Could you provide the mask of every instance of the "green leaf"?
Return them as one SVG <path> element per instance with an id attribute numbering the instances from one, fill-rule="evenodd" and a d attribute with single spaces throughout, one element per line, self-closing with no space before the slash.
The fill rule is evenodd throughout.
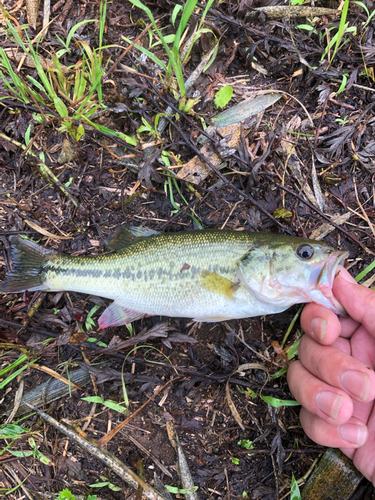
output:
<path id="1" fill-rule="evenodd" d="M 24 433 L 29 432 L 30 428 L 24 428 L 15 424 L 8 424 L 1 428 L 0 429 L 0 438 L 5 439 L 15 439 L 19 437 Z"/>
<path id="2" fill-rule="evenodd" d="M 81 398 L 81 399 L 89 402 L 102 404 L 103 401 L 101 397 L 99 396 L 92 396 L 90 397 L 85 397 Z"/>
<path id="3" fill-rule="evenodd" d="M 301 496 L 298 484 L 296 480 L 295 479 L 294 475 L 292 475 L 291 488 L 290 500 L 301 500 Z"/>
<path id="4" fill-rule="evenodd" d="M 301 338 L 300 340 L 300 338 L 289 347 L 288 348 L 287 354 L 288 360 L 290 360 L 294 358 L 298 353 L 298 350 Z"/>
<path id="5" fill-rule="evenodd" d="M 301 404 L 294 400 L 283 400 L 269 396 L 261 396 L 264 401 L 271 406 L 275 407 L 294 406 L 298 406 Z"/>
<path id="6" fill-rule="evenodd" d="M 87 23 L 94 22 L 92 23 L 96 23 L 98 21 L 94 19 L 91 20 L 84 20 L 78 23 L 72 27 L 68 35 L 66 40 L 65 47 L 68 48 L 70 44 L 72 38 L 75 32 L 82 26 Z"/>
<path id="7" fill-rule="evenodd" d="M 32 124 L 30 123 L 26 131 L 25 136 L 25 143 L 27 147 L 29 145 L 31 140 L 30 136 L 31 132 Z"/>
<path id="8" fill-rule="evenodd" d="M 344 91 L 346 87 L 347 81 L 347 76 L 344 74 L 342 78 L 342 82 L 337 92 L 336 91 L 336 95 L 337 95 Z"/>
<path id="9" fill-rule="evenodd" d="M 178 4 L 176 4 L 173 10 L 172 17 L 172 24 L 174 25 L 178 14 L 181 9 L 182 11 L 182 5 Z"/>
<path id="10" fill-rule="evenodd" d="M 215 103 L 217 107 L 222 108 L 226 106 L 231 99 L 233 94 L 233 88 L 230 86 L 223 86 L 217 93 L 215 97 Z"/>
<path id="11" fill-rule="evenodd" d="M 111 483 L 108 484 L 109 489 L 115 492 L 121 491 L 123 489 L 120 487 L 118 487 Z"/>
<path id="12" fill-rule="evenodd" d="M 90 485 L 90 487 L 95 488 L 101 488 L 109 485 L 109 481 L 104 481 L 106 482 L 95 483 Z"/>
<path id="13" fill-rule="evenodd" d="M 312 27 L 314 26 L 303 24 L 297 26 L 298 29 L 303 29 L 307 31 L 312 31 L 316 28 Z"/>
<path id="14" fill-rule="evenodd" d="M 64 118 L 68 117 L 68 110 L 64 103 L 58 96 L 54 97 L 54 104 L 57 111 L 62 118 Z"/>
<path id="15" fill-rule="evenodd" d="M 269 378 L 273 379 L 276 379 L 287 373 L 287 370 L 284 368 L 283 368 L 279 370 Z"/>
<path id="16" fill-rule="evenodd" d="M 374 269 L 375 265 L 375 260 L 370 264 L 354 278 L 358 282 L 363 279 L 366 275 Z"/>
<path id="17" fill-rule="evenodd" d="M 23 371 L 28 368 L 27 365 L 25 365 L 19 369 L 15 371 L 5 379 L 0 382 L 0 389 L 2 389 L 8 384 L 15 378 Z"/>
<path id="18" fill-rule="evenodd" d="M 7 451 L 12 454 L 14 456 L 21 458 L 32 456 L 33 456 L 34 452 L 30 450 L 17 451 L 9 450 Z"/>
<path id="19" fill-rule="evenodd" d="M 36 458 L 42 463 L 46 465 L 50 465 L 51 464 L 51 460 L 43 454 L 38 450 L 36 450 Z"/>
<path id="20" fill-rule="evenodd" d="M 279 209 L 276 209 L 273 215 L 277 219 L 282 218 L 287 219 L 292 217 L 293 215 L 293 213 L 283 208 Z"/>
<path id="21" fill-rule="evenodd" d="M 98 346 L 103 347 L 108 347 L 106 343 L 99 341 L 98 342 L 96 338 L 93 338 L 91 337 L 86 340 L 89 342 L 95 343 L 96 342 Z"/>
<path id="22" fill-rule="evenodd" d="M 87 315 L 85 325 L 87 330 L 89 331 L 95 324 L 94 319 L 93 321 L 92 317 L 99 308 L 101 306 L 97 305 L 94 305 Z"/>
<path id="23" fill-rule="evenodd" d="M 92 397 L 88 397 L 80 398 L 83 400 L 94 403 L 99 403 L 120 413 L 123 413 L 126 409 L 125 407 L 112 400 L 104 400 L 100 397 L 98 396 L 90 396 Z"/>
<path id="24" fill-rule="evenodd" d="M 188 489 L 179 489 L 178 487 L 174 487 L 169 485 L 165 485 L 165 488 L 170 492 L 177 495 L 178 494 L 186 495 L 191 494 L 198 490 L 198 486 L 194 486 Z"/>
<path id="25" fill-rule="evenodd" d="M 76 500 L 75 496 L 67 489 L 65 489 L 60 492 L 58 500 Z"/>
<path id="26" fill-rule="evenodd" d="M 74 178 L 72 177 L 70 177 L 68 181 L 65 183 L 65 187 L 69 187 L 72 183 Z M 57 312 L 55 312 L 55 311 L 54 309 L 54 314 L 57 314 L 58 310 L 56 309 Z"/>
<path id="27" fill-rule="evenodd" d="M 252 441 L 247 439 L 243 439 L 237 442 L 238 445 L 245 449 L 249 449 L 248 450 L 255 448 L 254 447 L 252 443 L 254 442 Z"/>
<path id="28" fill-rule="evenodd" d="M 91 121 L 86 117 L 82 115 L 82 118 L 95 128 L 100 131 L 119 138 L 124 140 L 125 141 L 129 144 L 135 146 L 137 146 L 137 141 L 133 138 L 123 133 L 113 131 L 113 130 L 99 124 L 97 124 Z"/>
<path id="29" fill-rule="evenodd" d="M 125 407 L 112 400 L 106 400 L 102 402 L 103 405 L 111 409 L 120 413 L 124 412 L 126 409 Z"/>

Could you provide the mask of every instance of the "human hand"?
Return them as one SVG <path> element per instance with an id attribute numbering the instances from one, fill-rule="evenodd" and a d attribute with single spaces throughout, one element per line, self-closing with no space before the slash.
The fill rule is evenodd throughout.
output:
<path id="1" fill-rule="evenodd" d="M 315 442 L 325 446 L 339 448 L 352 459 L 358 470 L 375 485 L 375 342 L 375 291 L 357 284 L 347 271 L 340 266 L 332 288 L 335 296 L 348 312 L 349 317 L 337 317 L 333 312 L 318 304 L 310 303 L 304 309 L 301 316 L 301 325 L 306 334 L 302 337 L 299 347 L 299 360 L 291 364 L 288 371 L 288 384 L 293 395 L 301 404 L 300 420 L 306 434 Z"/>

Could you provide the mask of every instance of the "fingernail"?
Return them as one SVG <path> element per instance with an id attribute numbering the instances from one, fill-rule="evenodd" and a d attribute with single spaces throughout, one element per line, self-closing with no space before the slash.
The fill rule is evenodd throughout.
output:
<path id="1" fill-rule="evenodd" d="M 369 376 L 365 373 L 353 370 L 348 370 L 341 375 L 341 383 L 343 388 L 348 392 L 358 399 L 366 401 L 369 396 L 371 388 L 371 382 Z"/>
<path id="2" fill-rule="evenodd" d="M 318 340 L 323 341 L 324 338 L 326 333 L 326 327 L 328 322 L 327 321 L 322 319 L 323 318 L 316 317 L 318 318 L 313 318 L 311 322 L 311 331 L 312 333 Z"/>
<path id="3" fill-rule="evenodd" d="M 344 398 L 341 396 L 328 391 L 321 391 L 316 397 L 316 403 L 318 408 L 324 413 L 331 418 L 336 420 L 338 416 L 340 410 L 343 403 Z"/>
<path id="4" fill-rule="evenodd" d="M 337 271 L 338 272 L 340 277 L 346 281 L 350 283 L 354 283 L 355 285 L 357 282 L 355 280 L 343 266 L 338 266 Z"/>
<path id="5" fill-rule="evenodd" d="M 362 446 L 366 442 L 367 438 L 367 429 L 365 426 L 346 423 L 340 426 L 339 431 L 342 438 L 343 439 L 348 442 L 355 445 Z"/>

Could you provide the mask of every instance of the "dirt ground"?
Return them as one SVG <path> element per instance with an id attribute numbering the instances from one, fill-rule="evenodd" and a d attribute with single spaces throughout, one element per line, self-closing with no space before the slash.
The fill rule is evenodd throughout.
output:
<path id="1" fill-rule="evenodd" d="M 97 255 L 107 251 L 103 242 L 119 226 L 145 226 L 165 233 L 205 228 L 260 231 L 309 237 L 325 234 L 324 241 L 351 254 L 348 263 L 353 276 L 373 261 L 375 209 L 374 193 L 375 117 L 375 17 L 369 18 L 362 6 L 351 4 L 347 15 L 348 31 L 336 52 L 334 43 L 327 45 L 340 26 L 340 14 L 273 18 L 267 15 L 247 16 L 254 8 L 274 5 L 274 1 L 215 1 L 205 19 L 206 32 L 197 40 L 182 71 L 185 81 L 217 41 L 218 49 L 212 65 L 200 75 L 187 97 L 201 97 L 189 115 L 172 111 L 167 129 L 159 137 L 137 129 L 146 123 L 154 127 L 156 115 L 165 113 L 168 103 L 179 106 L 165 85 L 162 69 L 133 46 L 124 55 L 124 49 L 143 32 L 137 43 L 167 62 L 167 57 L 161 44 L 149 48 L 157 39 L 147 15 L 127 1 L 109 1 L 103 38 L 105 74 L 102 84 L 104 105 L 89 119 L 103 127 L 100 132 L 84 120 L 85 134 L 77 141 L 60 129 L 62 121 L 51 104 L 23 103 L 0 82 L 0 166 L 0 237 L 2 244 L 0 278 L 8 273 L 10 236 L 22 233 L 49 248 L 75 255 Z M 51 379 L 50 370 L 67 378 L 78 369 L 91 365 L 91 378 L 46 405 L 41 392 L 39 407 L 59 422 L 81 428 L 88 436 L 99 441 L 128 417 L 129 421 L 104 447 L 153 486 L 155 473 L 165 485 L 182 488 L 176 465 L 177 455 L 168 437 L 167 423 L 174 425 L 200 499 L 289 499 L 291 478 L 302 479 L 325 449 L 309 440 L 298 423 L 299 406 L 274 407 L 255 394 L 292 401 L 285 377 L 267 378 L 287 365 L 282 339 L 301 308 L 297 306 L 277 315 L 217 323 L 196 323 L 186 319 L 150 317 L 133 322 L 133 333 L 142 337 L 124 346 L 120 342 L 130 339 L 125 326 L 100 330 L 97 321 L 109 300 L 70 292 L 48 293 L 32 292 L 0 297 L 1 380 L 10 375 L 1 371 L 25 353 L 24 369 L 0 390 L 4 424 L 16 399 Z M 78 498 L 94 495 L 105 499 L 136 498 L 136 493 L 93 454 L 83 448 L 32 411 L 12 416 L 12 422 L 31 430 L 13 442 L 4 438 L 0 460 L 0 488 L 12 498 L 58 498 L 58 493 L 67 488 Z M 211 168 L 198 185 L 176 176 L 201 149 L 198 137 L 202 128 L 220 111 L 213 100 L 219 90 L 227 85 L 234 89 L 228 108 L 264 90 L 283 91 L 279 101 L 241 124 L 238 141 L 232 149 L 217 131 L 208 149 L 225 161 L 220 177 Z M 37 50 L 46 59 L 61 49 L 70 29 L 82 20 L 99 19 L 99 1 L 52 3 L 51 23 Z M 81 60 L 84 47 L 98 48 L 99 23 L 85 23 L 77 29 L 69 51 L 60 60 L 67 67 Z M 176 32 L 171 21 L 175 1 L 146 2 L 164 35 Z M 25 6 L 19 2 L 4 0 L 14 26 L 27 24 Z M 81 398 L 99 395 L 103 400 L 124 401 L 124 381 L 129 405 L 123 412 Z M 27 74 L 38 80 L 38 70 L 13 60 L 12 67 L 26 81 Z M 374 488 L 363 479 L 354 498 L 374 498 Z M 297 318 L 284 347 L 293 346 L 302 333 Z M 104 127 L 137 139 L 134 146 L 103 132 Z M 0 39 L 2 49 L 16 47 L 3 23 Z M 40 4 L 36 29 L 26 28 L 31 40 L 42 28 L 43 16 Z M 34 456 L 18 458 L 4 448 L 10 444 L 10 450 L 34 450 Z M 188 25 L 190 33 L 200 21 L 202 8 L 197 8 Z M 159 161 L 162 147 L 170 153 L 168 168 Z M 146 157 L 149 143 L 155 144 L 160 153 Z M 49 122 L 39 125 L 34 115 L 46 113 Z M 43 171 L 40 154 L 56 180 Z M 338 9 L 338 1 L 319 6 Z M 237 367 L 251 363 L 256 365 L 238 372 Z M 44 464 L 35 450 L 47 457 Z M 366 2 L 370 14 L 374 4 Z M 171 497 L 183 498 L 181 491 Z M 336 224 L 327 229 L 328 220 Z"/>

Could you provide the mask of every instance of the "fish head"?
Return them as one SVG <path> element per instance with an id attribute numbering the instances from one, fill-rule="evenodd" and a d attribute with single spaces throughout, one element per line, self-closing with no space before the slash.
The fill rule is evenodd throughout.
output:
<path id="1" fill-rule="evenodd" d="M 340 315 L 345 315 L 346 311 L 333 295 L 332 288 L 333 282 L 338 265 L 344 263 L 349 254 L 345 251 L 338 251 L 323 242 L 286 236 L 274 238 L 270 235 L 265 235 L 240 263 L 238 277 L 247 290 L 259 300 L 269 304 L 280 310 L 294 304 L 308 302 L 314 302 L 322 305 Z"/>

